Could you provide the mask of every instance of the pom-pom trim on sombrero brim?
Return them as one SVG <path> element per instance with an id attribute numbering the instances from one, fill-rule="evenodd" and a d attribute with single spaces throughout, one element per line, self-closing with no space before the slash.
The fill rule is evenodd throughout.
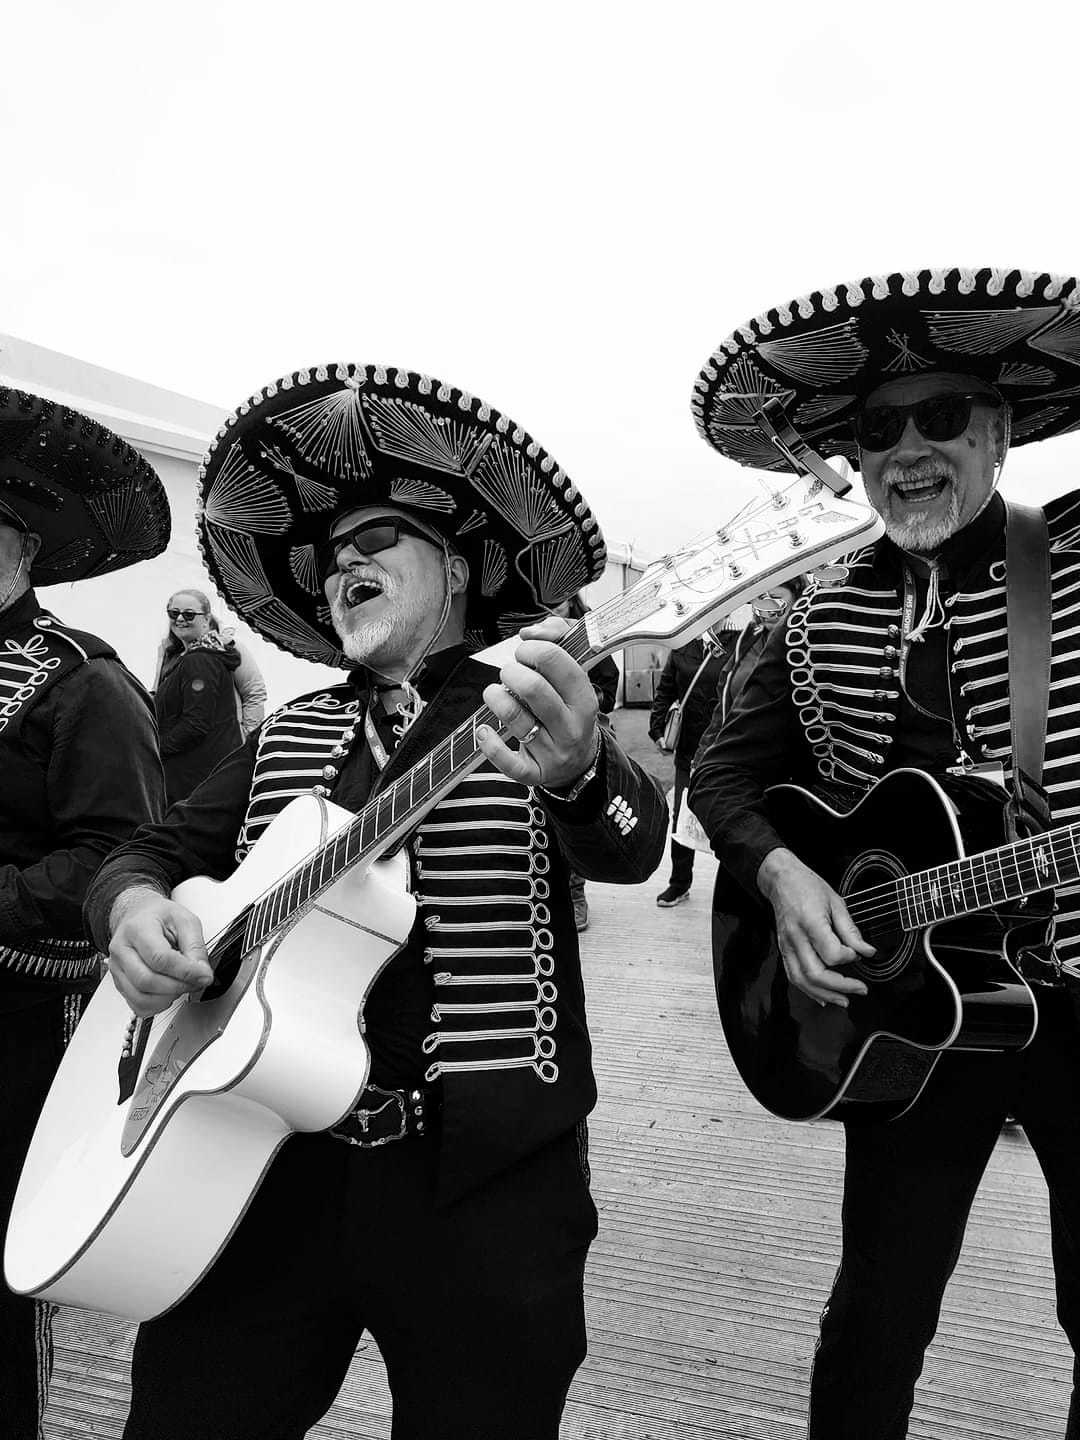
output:
<path id="1" fill-rule="evenodd" d="M 859 462 L 850 422 L 861 400 L 885 381 L 924 372 L 945 371 L 968 374 L 997 387 L 1012 409 L 1011 444 L 1022 444 L 1062 434 L 1080 426 L 1080 291 L 1075 277 L 1015 269 L 957 268 L 893 272 L 809 293 L 754 318 L 727 337 L 699 373 L 690 405 L 702 438 L 728 458 L 755 469 L 780 470 L 787 465 L 754 423 L 753 413 L 768 397 L 779 396 L 793 425 L 820 453 Z"/>
<path id="2" fill-rule="evenodd" d="M 199 472 L 196 536 L 206 567 L 226 602 L 267 640 L 288 652 L 331 666 L 345 666 L 315 563 L 315 548 L 341 509 L 389 503 L 414 513 L 453 542 L 470 560 L 469 621 L 472 640 L 479 645 L 508 634 L 602 575 L 607 556 L 603 537 L 587 503 L 552 458 L 514 421 L 469 393 L 422 374 L 392 367 L 335 364 L 299 370 L 266 386 L 237 409 L 218 433 Z"/>
<path id="3" fill-rule="evenodd" d="M 138 451 L 96 420 L 38 395 L 8 386 L 0 386 L 0 520 L 6 507 L 43 540 L 30 569 L 35 587 L 71 582 L 121 570 L 161 553 L 169 543 L 171 519 L 167 496 L 157 473 Z"/>

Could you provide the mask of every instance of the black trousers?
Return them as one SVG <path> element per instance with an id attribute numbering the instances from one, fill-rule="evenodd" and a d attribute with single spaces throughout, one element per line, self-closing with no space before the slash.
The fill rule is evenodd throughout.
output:
<path id="1" fill-rule="evenodd" d="M 570 1381 L 586 1353 L 583 1295 L 584 1264 L 597 1221 L 573 1130 L 448 1208 L 433 1207 L 435 1146 L 431 1138 L 405 1140 L 367 1151 L 324 1136 L 295 1137 L 287 1143 L 219 1261 L 185 1300 L 169 1313 L 139 1327 L 132 1365 L 133 1400 L 124 1440 L 300 1440 L 334 1402 L 364 1330 L 375 1338 L 385 1361 L 393 1399 L 393 1440 L 555 1440 Z"/>
<path id="2" fill-rule="evenodd" d="M 688 890 L 692 883 L 695 850 L 685 846 L 672 839 L 670 847 L 671 859 L 671 871 L 669 884 L 680 890 Z M 674 787 L 672 809 L 672 819 L 677 816 L 681 799 L 688 787 L 690 775 L 689 768 L 676 767 L 674 774 Z"/>
<path id="3" fill-rule="evenodd" d="M 81 999 L 60 995 L 22 1009 L 0 1012 L 0 1243 L 4 1242 L 18 1180 L 39 1114 L 81 1004 Z M 0 1434 L 7 1440 L 38 1440 L 41 1418 L 46 1404 L 52 1365 L 52 1305 L 14 1295 L 0 1282 Z"/>
<path id="4" fill-rule="evenodd" d="M 812 1377 L 809 1440 L 903 1440 L 926 1347 L 935 1333 L 944 1290 L 958 1258 L 970 1208 L 1007 1112 L 1021 1120 L 1048 1183 L 1058 1318 L 1076 1354 L 1080 1353 L 1080 1030 L 1069 997 L 1058 991 L 1039 990 L 1039 1031 L 1027 1050 L 1011 1055 L 944 1055 L 912 1112 L 891 1124 L 848 1125 L 842 1227 L 842 1263 L 823 1317 Z M 1074 1384 L 1066 1440 L 1080 1440 L 1080 1368 L 1074 1358 Z"/>

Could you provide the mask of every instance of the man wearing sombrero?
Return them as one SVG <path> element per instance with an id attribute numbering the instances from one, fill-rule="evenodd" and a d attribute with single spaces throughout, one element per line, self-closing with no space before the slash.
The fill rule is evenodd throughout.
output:
<path id="1" fill-rule="evenodd" d="M 602 573 L 605 547 L 586 503 L 550 458 L 515 424 L 472 396 L 414 373 L 348 365 L 298 372 L 245 403 L 217 438 L 203 471 L 199 531 L 206 566 L 231 605 L 269 640 L 310 660 L 352 667 L 349 684 L 308 695 L 281 710 L 161 825 L 145 830 L 104 867 L 86 909 L 122 994 L 144 1015 L 210 980 L 195 917 L 163 897 L 188 874 L 226 875 L 293 795 L 314 791 L 353 811 L 424 757 L 484 702 L 521 748 L 511 749 L 490 720 L 480 743 L 490 761 L 458 784 L 407 840 L 419 913 L 411 935 L 374 984 L 363 1019 L 373 1059 L 369 1084 L 353 1113 L 329 1133 L 292 1138 L 281 1153 L 216 1266 L 174 1310 L 143 1325 L 135 1349 L 128 1439 L 301 1437 L 332 1404 L 363 1331 L 381 1347 L 394 1397 L 394 1435 L 467 1440 L 552 1437 L 584 1348 L 583 1265 L 597 1222 L 589 1191 L 584 1119 L 595 1098 L 567 868 L 601 881 L 639 882 L 658 864 L 667 825 L 663 796 L 600 727 L 589 677 L 555 642 L 566 622 L 552 618 L 532 628 L 500 675 L 469 655 L 553 607 Z"/>
<path id="2" fill-rule="evenodd" d="M 704 369 L 693 402 L 699 430 L 720 453 L 752 467 L 782 468 L 783 419 L 819 456 L 842 455 L 861 469 L 868 497 L 886 522 L 886 537 L 851 560 L 839 584 L 813 587 L 771 639 L 731 719 L 700 759 L 690 797 L 724 867 L 747 892 L 769 898 L 788 980 L 822 1005 L 845 1005 L 868 987 L 844 968 L 873 953 L 837 892 L 784 845 L 765 812 L 764 791 L 777 780 L 798 779 L 845 809 L 887 771 L 910 765 L 937 774 L 988 770 L 1011 782 L 1010 665 L 1018 667 L 1017 640 L 1007 615 L 1006 506 L 996 489 L 1007 447 L 1049 438 L 1080 425 L 1080 290 L 1075 279 L 1024 271 L 951 269 L 878 276 L 811 294 L 759 316 L 728 338 Z M 1059 968 L 1080 955 L 1080 898 L 1075 887 L 1058 892 L 1057 963 L 1027 957 L 1039 1012 L 1037 1035 L 1026 1049 L 1004 1054 L 944 1054 L 914 1107 L 896 1121 L 848 1124 L 841 1266 L 823 1317 L 812 1377 L 809 1433 L 813 1440 L 898 1440 L 906 1434 L 913 1393 L 980 1179 L 1008 1112 L 1022 1121 L 1048 1180 L 1059 1317 L 1076 1351 L 1080 1345 L 1080 1031 Z M 1073 492 L 1045 507 L 1046 533 L 1035 548 L 1048 562 L 1053 615 L 1044 781 L 1050 812 L 1059 822 L 1080 813 L 1080 758 L 1076 741 L 1080 696 L 1080 495 Z M 1080 1437 L 1080 1400 L 1074 1395 L 1067 1435 Z"/>
<path id="3" fill-rule="evenodd" d="M 163 809 L 163 781 L 150 700 L 103 640 L 70 627 L 42 608 L 33 589 L 124 569 L 163 550 L 169 538 L 169 512 L 164 490 L 150 465 L 119 437 L 74 411 L 11 388 L 0 387 L 0 1009 L 0 1224 L 5 1230 L 18 1177 L 42 1103 L 83 1001 L 99 975 L 99 955 L 84 937 L 80 910 L 88 882 L 109 851 Z M 37 1440 L 51 1372 L 51 1306 L 0 1289 L 0 1432 L 14 1440 Z"/>

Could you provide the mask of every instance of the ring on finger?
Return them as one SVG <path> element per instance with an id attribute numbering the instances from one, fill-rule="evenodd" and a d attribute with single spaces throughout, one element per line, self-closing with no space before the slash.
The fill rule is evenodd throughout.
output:
<path id="1" fill-rule="evenodd" d="M 536 720 L 520 741 L 520 747 L 523 748 L 533 741 L 539 733 L 541 726 L 539 721 Z"/>

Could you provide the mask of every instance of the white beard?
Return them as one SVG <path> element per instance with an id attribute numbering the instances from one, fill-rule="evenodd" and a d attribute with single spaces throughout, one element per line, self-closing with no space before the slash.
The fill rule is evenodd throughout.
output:
<path id="1" fill-rule="evenodd" d="M 918 462 L 907 469 L 894 465 L 888 466 L 882 477 L 885 499 L 882 515 L 888 537 L 901 549 L 918 554 L 935 551 L 960 528 L 960 511 L 955 472 L 949 467 L 936 462 Z M 893 513 L 893 481 L 898 478 L 921 479 L 934 478 L 949 478 L 949 489 L 945 492 L 946 506 L 944 513 L 938 508 L 934 514 L 899 517 Z M 899 506 L 905 506 L 905 502 L 899 501 Z"/>
<path id="2" fill-rule="evenodd" d="M 380 654 L 394 637 L 395 631 L 401 628 L 401 613 L 383 615 L 358 628 L 349 625 L 347 618 L 351 612 L 338 595 L 330 601 L 331 619 L 347 658 L 355 664 L 367 664 L 372 656 Z"/>
<path id="3" fill-rule="evenodd" d="M 435 599 L 413 586 L 402 586 L 390 576 L 382 575 L 383 599 L 388 602 L 380 614 L 356 622 L 355 612 L 343 602 L 344 584 L 329 602 L 332 622 L 341 642 L 343 652 L 352 663 L 366 665 L 380 674 L 405 665 L 407 671 L 416 663 L 425 647 L 416 637 L 425 635 L 430 626 L 430 616 Z"/>

